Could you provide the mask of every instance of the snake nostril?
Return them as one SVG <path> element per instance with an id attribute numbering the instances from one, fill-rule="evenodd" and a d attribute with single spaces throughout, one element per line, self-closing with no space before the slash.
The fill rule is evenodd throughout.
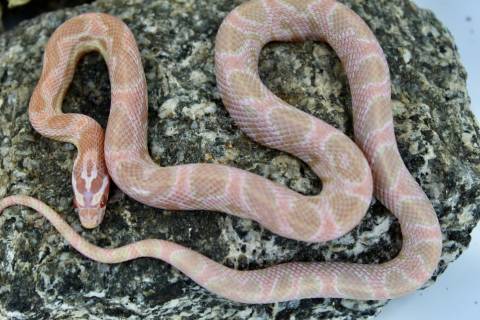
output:
<path id="1" fill-rule="evenodd" d="M 82 226 L 85 228 L 91 229 L 97 227 L 101 222 L 103 220 L 105 209 L 93 208 L 78 208 L 78 213 Z"/>

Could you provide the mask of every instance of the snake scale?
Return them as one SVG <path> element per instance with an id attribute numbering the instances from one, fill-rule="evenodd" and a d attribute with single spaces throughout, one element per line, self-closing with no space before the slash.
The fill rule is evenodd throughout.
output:
<path id="1" fill-rule="evenodd" d="M 140 55 L 133 34 L 123 22 L 107 14 L 91 13 L 81 15 L 64 22 L 52 35 L 45 50 L 42 74 L 30 100 L 29 115 L 33 127 L 44 136 L 75 144 L 78 150 L 72 173 L 74 199 L 83 227 L 92 228 L 102 222 L 109 189 L 109 175 L 121 190 L 134 199 L 150 206 L 174 210 L 214 210 L 254 220 L 275 233 L 284 237 L 311 242 L 327 241 L 342 236 L 359 223 L 368 208 L 373 193 L 396 217 L 400 223 L 403 240 L 402 250 L 393 260 L 379 264 L 359 264 L 339 262 L 290 262 L 256 270 L 245 271 L 228 268 L 196 252 L 169 241 L 148 239 L 117 248 L 100 248 L 80 237 L 52 208 L 34 198 L 20 195 L 7 197 L 0 201 L 0 211 L 11 205 L 19 204 L 30 207 L 44 215 L 75 249 L 91 259 L 105 263 L 118 263 L 140 257 L 152 257 L 169 263 L 209 291 L 235 301 L 247 303 L 267 303 L 315 297 L 331 297 L 361 299 L 388 299 L 406 294 L 420 287 L 431 277 L 440 259 L 442 238 L 439 224 L 431 203 L 403 163 L 395 139 L 391 106 L 391 86 L 388 66 L 381 47 L 366 23 L 349 8 L 333 0 L 251 0 L 235 8 L 223 21 L 216 37 L 215 58 L 217 84 L 225 106 L 237 125 L 252 139 L 264 145 L 290 153 L 307 163 L 322 180 L 323 188 L 318 196 L 304 196 L 262 177 L 236 168 L 215 164 L 192 164 L 161 167 L 152 160 L 147 149 L 147 104 L 146 82 Z M 276 96 L 261 82 L 258 72 L 259 53 L 265 44 L 272 41 L 306 41 L 325 41 L 334 49 L 341 61 L 348 77 L 352 99 L 353 121 L 356 144 L 332 126 L 289 105 Z M 61 113 L 62 102 L 80 58 L 89 51 L 99 51 L 107 63 L 111 86 L 111 109 L 105 135 L 100 125 L 86 115 Z"/>

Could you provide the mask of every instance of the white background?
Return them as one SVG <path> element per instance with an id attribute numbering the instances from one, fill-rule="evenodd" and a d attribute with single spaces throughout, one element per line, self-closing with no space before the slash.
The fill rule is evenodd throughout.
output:
<path id="1" fill-rule="evenodd" d="M 461 257 L 450 265 L 447 270 L 433 286 L 406 297 L 391 301 L 377 319 L 382 320 L 428 319 L 443 320 L 475 320 L 480 318 L 480 229 L 478 226 L 472 235 L 473 239 L 470 246 Z M 480 10 L 480 0 L 412 0 L 421 7 L 431 9 L 437 17 L 452 33 L 459 49 L 462 61 L 468 72 L 468 88 L 472 103 L 471 107 L 477 118 L 480 119 L 480 61 Z"/>

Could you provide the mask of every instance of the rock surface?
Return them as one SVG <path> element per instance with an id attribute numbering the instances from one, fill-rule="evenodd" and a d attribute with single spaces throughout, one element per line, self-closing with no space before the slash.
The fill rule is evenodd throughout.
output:
<path id="1" fill-rule="evenodd" d="M 12 194 L 27 194 L 40 198 L 56 209 L 87 239 L 101 246 L 111 247 L 146 238 L 168 239 L 192 248 L 228 266 L 249 269 L 290 261 L 348 261 L 362 263 L 378 263 L 393 258 L 401 246 L 401 235 L 397 223 L 379 202 L 374 202 L 361 225 L 342 238 L 325 244 L 307 244 L 278 237 L 250 221 L 212 212 L 174 212 L 150 208 L 129 199 L 116 188 L 112 192 L 105 221 L 99 229 L 83 231 L 71 206 L 70 172 L 75 152 L 74 146 L 45 139 L 31 129 L 26 112 L 30 95 L 40 75 L 43 47 L 55 28 L 68 18 L 87 11 L 102 11 L 118 16 L 130 26 L 138 41 L 147 78 L 149 95 L 149 148 L 154 159 L 161 165 L 204 162 L 227 164 L 257 173 L 305 194 L 316 194 L 321 188 L 321 183 L 305 164 L 290 156 L 254 143 L 238 130 L 222 105 L 215 83 L 213 59 L 214 37 L 223 17 L 242 1 L 208 0 L 100 0 L 92 4 L 46 14 L 26 22 L 0 36 L 0 197 Z M 141 259 L 117 265 L 105 265 L 88 260 L 72 249 L 43 217 L 24 208 L 13 207 L 0 217 L 0 316 L 13 319 L 94 319 L 269 319 L 368 319 L 377 314 L 386 301 L 358 301 L 335 299 L 314 299 L 267 305 L 245 305 L 233 303 L 212 295 L 166 264 L 152 259 Z M 480 179 L 479 128 L 470 110 L 465 82 L 466 74 L 451 36 L 429 11 L 420 10 L 407 0 L 344 0 L 371 26 L 386 53 L 392 74 L 395 126 L 402 157 L 433 203 L 441 223 L 444 237 L 444 250 L 437 276 L 468 247 L 471 231 L 479 219 Z M 270 44 L 263 50 L 260 65 L 262 79 L 282 99 L 328 122 L 352 136 L 350 97 L 345 74 L 335 53 L 325 44 L 308 42 L 301 44 Z M 88 113 L 105 125 L 109 106 L 109 83 L 105 65 L 98 55 L 89 55 L 81 62 L 64 104 L 64 111 Z"/>

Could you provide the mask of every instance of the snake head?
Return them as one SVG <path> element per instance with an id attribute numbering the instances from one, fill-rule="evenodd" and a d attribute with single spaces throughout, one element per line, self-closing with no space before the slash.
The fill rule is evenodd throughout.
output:
<path id="1" fill-rule="evenodd" d="M 90 229 L 97 227 L 102 221 L 105 214 L 106 204 L 108 200 L 110 181 L 106 167 L 98 166 L 95 163 L 89 162 L 88 165 L 80 166 L 81 170 L 74 170 L 72 176 L 72 184 L 74 191 L 74 206 L 79 215 L 80 221 L 83 227 Z"/>

